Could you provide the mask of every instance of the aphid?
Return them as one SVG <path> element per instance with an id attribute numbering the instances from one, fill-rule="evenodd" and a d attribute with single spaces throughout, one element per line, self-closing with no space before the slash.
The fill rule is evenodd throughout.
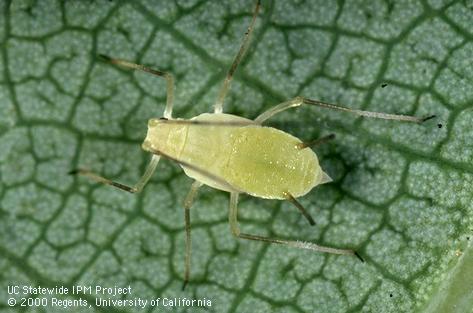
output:
<path id="1" fill-rule="evenodd" d="M 164 78 L 167 82 L 167 98 L 163 118 L 151 118 L 148 122 L 148 132 L 141 147 L 152 154 L 151 160 L 140 180 L 132 187 L 115 182 L 83 169 L 73 170 L 70 174 L 78 174 L 86 176 L 98 182 L 111 185 L 131 193 L 139 193 L 153 174 L 161 157 L 177 162 L 194 182 L 184 202 L 186 241 L 184 288 L 189 280 L 191 247 L 190 209 L 197 191 L 203 184 L 230 193 L 229 218 L 230 228 L 233 235 L 238 238 L 281 244 L 293 247 L 335 254 L 354 255 L 363 261 L 355 250 L 327 247 L 308 242 L 286 240 L 255 235 L 240 232 L 237 217 L 238 196 L 242 193 L 261 198 L 286 200 L 290 202 L 301 212 L 311 225 L 316 224 L 311 216 L 297 200 L 318 185 L 330 182 L 330 177 L 321 169 L 316 154 L 308 147 L 320 144 L 334 138 L 334 134 L 306 143 L 291 135 L 275 128 L 262 126 L 263 122 L 277 114 L 290 108 L 307 105 L 343 111 L 366 117 L 421 123 L 435 116 L 430 116 L 423 118 L 351 109 L 320 101 L 299 97 L 279 104 L 259 115 L 256 119 L 252 120 L 234 115 L 223 113 L 223 103 L 236 69 L 248 48 L 261 2 L 257 1 L 250 24 L 221 88 L 215 105 L 213 113 L 204 113 L 188 120 L 172 118 L 174 81 L 171 74 L 119 59 L 100 56 L 107 61 L 123 67 L 147 72 Z"/>

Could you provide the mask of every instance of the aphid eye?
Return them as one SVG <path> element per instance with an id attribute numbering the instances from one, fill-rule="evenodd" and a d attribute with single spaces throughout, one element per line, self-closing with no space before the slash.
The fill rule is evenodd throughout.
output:
<path id="1" fill-rule="evenodd" d="M 159 120 L 168 120 L 168 118 L 162 117 L 160 117 Z"/>

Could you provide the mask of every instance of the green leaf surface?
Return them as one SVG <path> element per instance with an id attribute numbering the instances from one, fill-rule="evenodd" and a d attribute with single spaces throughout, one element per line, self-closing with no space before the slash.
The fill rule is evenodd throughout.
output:
<path id="1" fill-rule="evenodd" d="M 334 180 L 299 199 L 318 222 L 313 228 L 289 203 L 241 196 L 239 217 L 243 232 L 315 242 L 330 246 L 355 248 L 365 257 L 365 264 L 350 256 L 336 256 L 232 238 L 227 220 L 229 195 L 204 186 L 191 210 L 193 246 L 191 281 L 185 292 L 181 290 L 184 267 L 184 212 L 182 204 L 192 182 L 177 165 L 163 160 L 142 194 L 132 195 L 66 173 L 75 167 L 87 168 L 117 181 L 131 185 L 142 175 L 150 156 L 140 148 L 149 118 L 163 116 L 167 84 L 161 78 L 126 70 L 97 60 L 100 53 L 172 72 L 176 80 L 174 116 L 188 118 L 211 110 L 220 87 L 251 18 L 254 1 L 110 1 L 0 0 L 0 312 L 63 312 L 64 308 L 51 306 L 52 298 L 87 301 L 93 306 L 68 308 L 73 312 L 346 312 L 472 312 L 473 250 L 470 243 L 473 229 L 473 108 L 473 1 L 445 0 L 362 1 L 263 1 L 251 48 L 235 78 L 225 102 L 225 112 L 252 118 L 274 105 L 298 95 L 368 110 L 423 116 L 436 113 L 437 118 L 421 125 L 357 118 L 349 114 L 310 107 L 288 110 L 269 123 L 306 141 L 334 132 L 337 140 L 316 148 L 321 164 Z M 47 307 L 20 307 L 21 295 L 8 295 L 9 285 L 131 287 L 132 294 L 112 299 L 209 298 L 212 307 L 94 307 L 97 294 L 32 295 L 50 301 Z M 10 297 L 19 302 L 11 308 L 7 302 Z"/>

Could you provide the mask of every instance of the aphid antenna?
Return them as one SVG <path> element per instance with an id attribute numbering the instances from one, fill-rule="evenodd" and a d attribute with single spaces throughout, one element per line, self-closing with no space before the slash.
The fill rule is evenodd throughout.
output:
<path id="1" fill-rule="evenodd" d="M 245 121 L 200 121 L 196 120 L 176 119 L 160 120 L 159 123 L 171 124 L 182 125 L 205 126 L 220 126 L 239 127 L 253 125 L 261 125 L 251 120 Z"/>

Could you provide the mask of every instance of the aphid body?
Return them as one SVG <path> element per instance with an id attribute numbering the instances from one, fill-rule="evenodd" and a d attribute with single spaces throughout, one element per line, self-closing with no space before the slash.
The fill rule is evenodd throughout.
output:
<path id="1" fill-rule="evenodd" d="M 212 114 L 204 113 L 190 120 L 212 124 L 230 122 L 243 122 L 249 125 L 238 127 L 222 127 L 218 125 L 201 125 L 169 123 L 159 119 L 150 119 L 148 123 L 148 132 L 143 144 L 143 149 L 151 152 L 160 151 L 173 158 L 206 170 L 213 177 L 219 177 L 241 192 L 257 197 L 271 199 L 287 199 L 287 193 L 297 197 L 303 196 L 317 185 L 329 181 L 328 176 L 322 171 L 315 153 L 310 149 L 301 149 L 298 145 L 302 144 L 301 140 L 289 134 L 275 128 L 258 125 L 254 121 L 234 115 L 221 113 Z M 185 166 L 181 165 L 188 176 L 204 184 L 217 189 L 232 192 L 227 185 L 223 185 L 210 177 Z"/>

